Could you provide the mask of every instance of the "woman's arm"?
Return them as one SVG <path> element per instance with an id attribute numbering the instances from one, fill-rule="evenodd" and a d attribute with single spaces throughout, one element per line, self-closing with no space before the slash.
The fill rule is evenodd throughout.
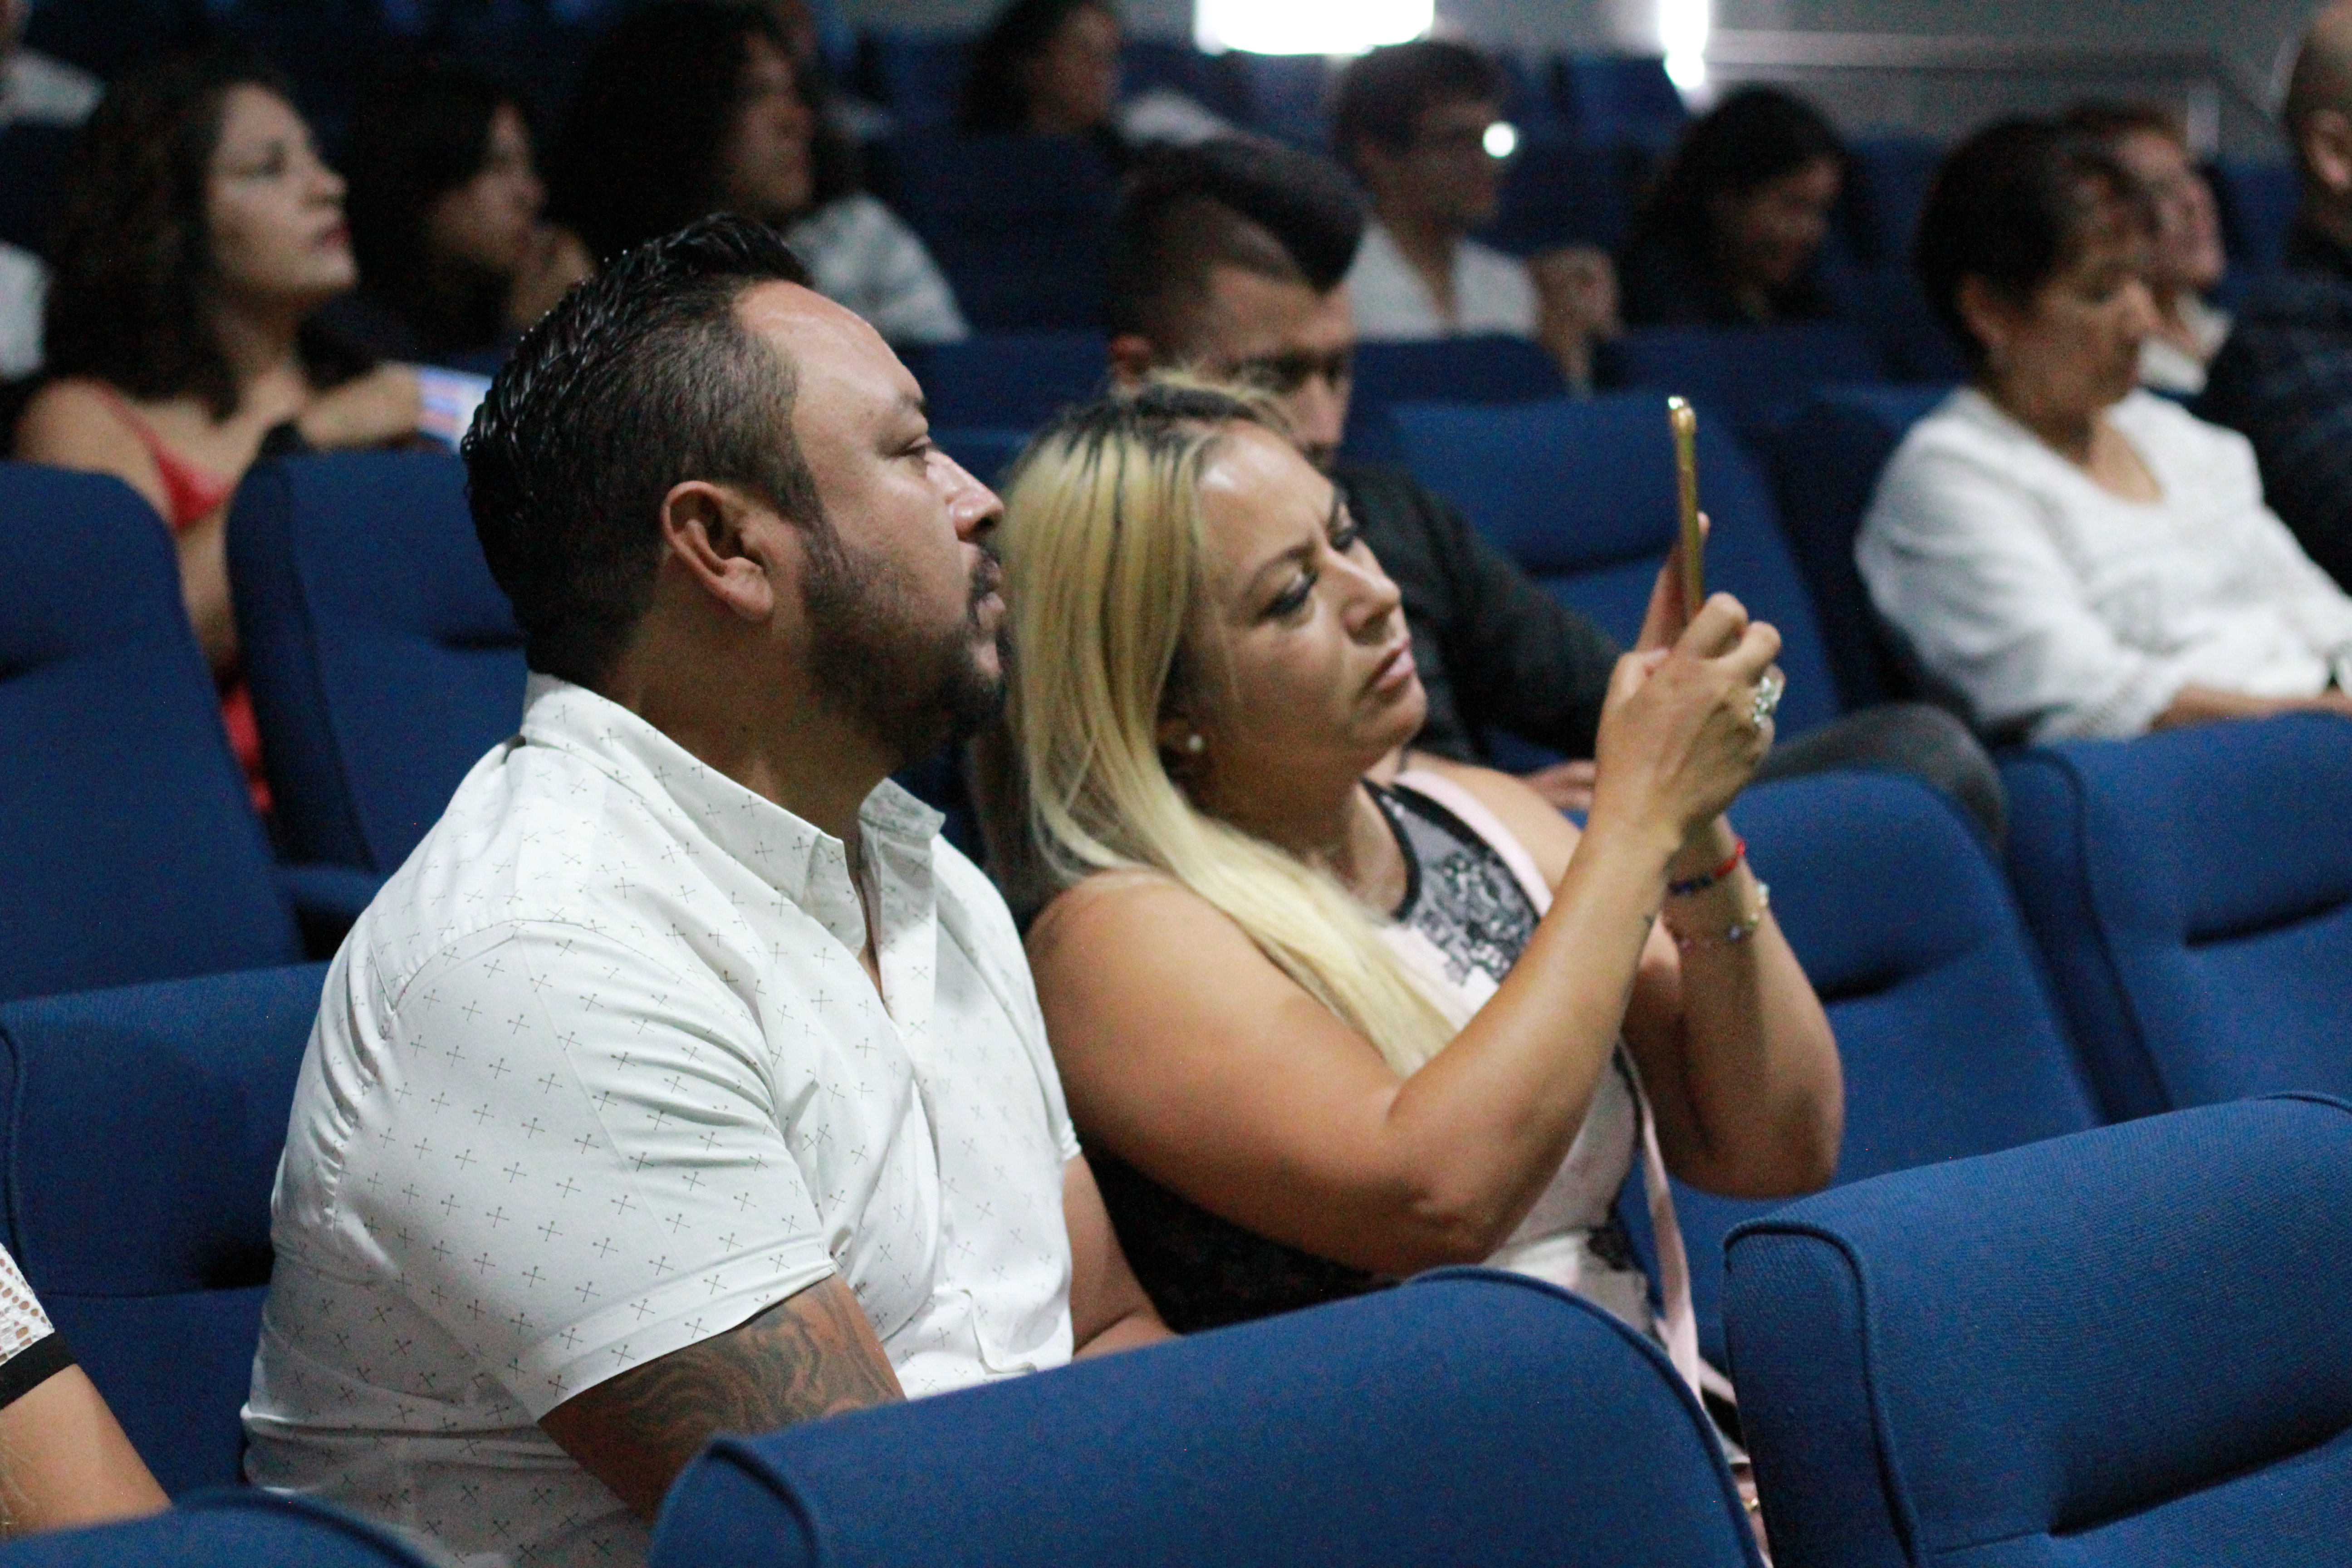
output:
<path id="1" fill-rule="evenodd" d="M 1501 988 L 1441 1053 L 1402 1082 L 1364 1039 L 1274 964 L 1221 912 L 1172 881 L 1144 876 L 1101 878 L 1064 894 L 1031 929 L 1030 954 L 1072 1110 L 1089 1137 L 1191 1200 L 1258 1233 L 1360 1268 L 1391 1274 L 1484 1258 L 1510 1234 L 1549 1181 L 1580 1126 L 1622 1026 L 1671 860 L 1696 821 L 1710 819 L 1747 775 L 1759 744 L 1746 716 L 1751 685 L 1777 649 L 1778 638 L 1720 599 L 1692 630 L 1696 647 L 1717 647 L 1736 630 L 1737 647 L 1714 659 L 1680 651 L 1652 673 L 1629 658 L 1603 727 L 1601 794 L 1544 919 Z"/>
<path id="2" fill-rule="evenodd" d="M 0 1533 L 11 1536 L 45 1530 L 93 1524 L 162 1511 L 169 1503 L 92 1384 L 79 1366 L 66 1366 L 0 1411 Z"/>

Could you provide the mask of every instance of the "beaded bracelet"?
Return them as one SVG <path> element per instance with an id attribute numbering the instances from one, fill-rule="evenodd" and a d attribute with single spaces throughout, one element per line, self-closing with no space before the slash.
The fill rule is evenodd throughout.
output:
<path id="1" fill-rule="evenodd" d="M 1666 891 L 1669 897 L 1684 897 L 1707 890 L 1732 874 L 1745 856 L 1748 849 L 1743 837 L 1735 837 L 1735 850 L 1722 864 L 1709 871 L 1686 879 L 1667 882 Z"/>
<path id="2" fill-rule="evenodd" d="M 1669 932 L 1680 952 L 1687 952 L 1700 946 L 1735 946 L 1748 941 L 1760 926 L 1769 907 L 1769 886 L 1759 879 L 1757 883 L 1757 901 L 1752 910 L 1717 933 L 1702 934 L 1688 934 L 1675 929 L 1671 922 L 1666 925 Z"/>

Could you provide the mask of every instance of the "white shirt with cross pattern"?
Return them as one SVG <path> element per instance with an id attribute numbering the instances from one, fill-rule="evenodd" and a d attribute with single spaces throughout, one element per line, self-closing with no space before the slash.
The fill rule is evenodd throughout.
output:
<path id="1" fill-rule="evenodd" d="M 481 1564 L 642 1563 L 648 1530 L 535 1424 L 551 1408 L 605 1379 L 728 1329 L 835 1273 L 853 1289 L 910 1396 L 1064 1363 L 1073 1351 L 1062 1167 L 1078 1152 L 1014 925 L 986 878 L 937 835 L 939 816 L 886 783 L 860 812 L 882 996 L 859 965 L 866 920 L 843 844 L 709 769 L 639 717 L 581 688 L 533 676 L 521 732 L 476 764 L 436 826 L 361 918 L 332 966 L 299 1082 L 273 1209 L 276 1263 L 246 1416 L 253 1481 L 324 1498 L 409 1532 L 439 1554 Z"/>

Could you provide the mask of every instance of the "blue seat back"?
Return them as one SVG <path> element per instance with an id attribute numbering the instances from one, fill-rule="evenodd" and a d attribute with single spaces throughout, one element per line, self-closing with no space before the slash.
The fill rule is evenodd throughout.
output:
<path id="1" fill-rule="evenodd" d="M 2284 159 L 2223 158 L 2211 170 L 2232 273 L 2252 278 L 2278 268 L 2300 205 L 2300 179 L 2294 163 Z"/>
<path id="2" fill-rule="evenodd" d="M 918 230 L 952 286 L 961 310 L 975 331 L 1092 331 L 1099 327 L 1103 295 L 1103 250 L 1117 189 L 1109 164 L 1091 143 L 1075 137 L 1024 135 L 968 137 L 945 128 L 898 135 L 887 146 L 885 160 L 898 212 Z"/>
<path id="3" fill-rule="evenodd" d="M 1624 384 L 1683 395 L 1703 407 L 1727 415 L 1742 436 L 1770 431 L 1786 423 L 1813 389 L 1825 384 L 1882 381 L 1885 373 L 1877 352 L 1857 328 L 1839 321 L 1820 321 L 1756 328 L 1661 327 L 1629 330 L 1613 347 Z"/>
<path id="4" fill-rule="evenodd" d="M 885 31 L 868 35 L 864 43 L 862 64 L 866 85 L 878 101 L 889 108 L 899 130 L 909 131 L 945 125 L 956 120 L 969 70 L 972 39 L 964 35 Z"/>
<path id="5" fill-rule="evenodd" d="M 2118 1118 L 2286 1089 L 2352 1093 L 2352 721 L 2321 714 L 2168 731 L 2128 742 L 2090 742 L 2026 752 L 2002 767 L 2011 798 L 2011 875 L 2111 1115 Z"/>
<path id="6" fill-rule="evenodd" d="M 0 1005 L 0 1186 L 5 1186 L 6 1244 L 58 1327 L 166 1491 L 237 1482 L 243 1438 L 240 1424 L 270 1268 L 270 1195 L 299 1064 L 317 1010 L 325 965 L 252 971 Z"/>
<path id="7" fill-rule="evenodd" d="M 1402 403 L 1438 402 L 1477 405 L 1555 400 L 1567 396 L 1568 386 L 1556 362 L 1533 341 L 1506 334 L 1473 334 L 1429 341 L 1360 343 L 1355 352 L 1352 390 L 1343 446 L 1351 457 L 1369 461 L 1400 460 L 1402 455 L 1389 410 Z"/>
<path id="8" fill-rule="evenodd" d="M 1818 611 L 1832 668 L 1846 705 L 1856 708 L 1911 695 L 1909 679 L 1885 642 L 1853 560 L 1853 544 L 1884 468 L 1911 426 L 1929 413 L 1949 392 L 1944 385 L 1832 386 L 1817 390 L 1803 407 L 1765 447 L 1789 543 Z"/>
<path id="9" fill-rule="evenodd" d="M 1844 1073 L 1845 1132 L 1834 1182 L 1842 1184 L 2084 1130 L 2101 1121 L 2039 973 L 2034 952 L 2004 879 L 1951 801 L 1905 774 L 1833 772 L 1755 787 L 1733 807 L 1757 873 L 1771 886 L 1774 914 L 1829 1013 Z M 1724 1239 L 1735 1226 L 1779 1205 L 1709 1195 L 1677 1184 L 1675 1197 L 1689 1258 L 1704 1349 L 1719 1363 L 1723 1353 L 1720 1297 Z"/>
<path id="10" fill-rule="evenodd" d="M 1615 254 L 1626 241 L 1647 155 L 1638 147 L 1623 142 L 1590 143 L 1558 132 L 1527 133 L 1504 174 L 1497 216 L 1482 238 L 1514 254 L 1531 255 L 1567 246 L 1593 246 Z"/>
<path id="11" fill-rule="evenodd" d="M 1320 55 L 1269 55 L 1232 49 L 1225 58 L 1241 82 L 1246 125 L 1260 133 L 1317 150 L 1327 146 L 1330 133 L 1329 112 L 1334 79 L 1329 61 Z"/>
<path id="12" fill-rule="evenodd" d="M 1561 106 L 1573 132 L 1590 142 L 1629 140 L 1662 149 L 1671 143 L 1689 117 L 1680 94 L 1666 74 L 1663 57 L 1573 54 L 1561 58 L 1558 81 Z"/>
<path id="13" fill-rule="evenodd" d="M 273 876 L 268 844 L 224 731 L 216 689 L 186 619 L 173 540 L 151 507 L 118 479 L 16 463 L 0 464 L 0 999 L 295 961 L 302 953 L 291 910 Z"/>
<path id="14" fill-rule="evenodd" d="M 1873 268 L 1906 268 L 1910 266 L 1917 226 L 1932 183 L 1945 154 L 1935 141 L 1914 135 L 1888 134 L 1856 138 L 1849 144 L 1849 175 L 1834 216 L 1858 260 Z"/>
<path id="15" fill-rule="evenodd" d="M 1807 1200 L 1735 1232 L 1729 1247 L 1728 1308 L 1733 1368 L 1778 1562 L 1794 1568 L 1909 1568 L 1930 1563 L 1982 1568 L 2147 1568 L 2199 1562 L 2301 1568 L 2342 1563 L 2352 1531 L 2352 1360 L 2343 1353 L 2343 1302 L 2352 1299 L 2352 1106 L 2313 1099 L 2255 1100 L 2156 1118 L 1864 1183 Z"/>
<path id="16" fill-rule="evenodd" d="M 450 454 L 373 452 L 305 458 L 257 465 L 240 488 L 230 516 L 227 548 L 243 651 L 283 829 L 298 858 L 390 873 L 436 820 L 471 764 L 520 726 L 525 678 L 521 632 L 483 559 L 465 497 L 464 466 Z"/>
<path id="17" fill-rule="evenodd" d="M 150 1518 L 89 1529 L 33 1535 L 0 1545 L 0 1568 L 428 1568 L 426 1559 L 378 1528 L 310 1500 L 249 1490 L 224 1490 L 180 1500 L 173 1510 Z"/>
<path id="18" fill-rule="evenodd" d="M 1246 118 L 1246 88 L 1227 55 L 1211 55 L 1186 42 L 1167 38 L 1139 37 L 1127 39 L 1122 47 L 1122 96 L 1131 98 L 1161 89 L 1182 93 L 1221 117 L 1237 121 Z"/>
<path id="19" fill-rule="evenodd" d="M 1040 1374 L 713 1446 L 684 1473 L 663 1510 L 649 1559 L 656 1568 L 783 1568 L 801 1563 L 965 1564 L 1054 1563 L 1070 1568 L 1296 1563 L 1514 1565 L 1753 1564 L 1753 1547 L 1706 1419 L 1654 1346 L 1598 1310 L 1534 1280 L 1450 1269 L 1399 1289 Z"/>
<path id="20" fill-rule="evenodd" d="M 1660 395 L 1622 394 L 1590 399 L 1481 407 L 1408 403 L 1391 410 L 1406 459 L 1425 486 L 1461 507 L 1475 527 L 1563 602 L 1584 613 L 1626 647 L 1635 640 L 1655 577 L 1676 533 L 1678 510 L 1672 447 Z M 1700 496 L 1713 525 L 1706 556 L 1708 587 L 1730 592 L 1783 635 L 1780 661 L 1790 680 L 1780 715 L 1782 733 L 1794 735 L 1835 717 L 1839 710 L 1814 612 L 1780 531 L 1775 508 L 1760 474 L 1738 440 L 1703 412 L 1699 441 Z"/>
<path id="21" fill-rule="evenodd" d="M 981 334 L 965 341 L 906 351 L 900 355 L 921 384 L 934 427 L 1027 428 L 1041 425 L 1067 405 L 1086 401 L 1102 385 L 1108 370 L 1106 342 L 1098 331 L 1065 331 Z"/>

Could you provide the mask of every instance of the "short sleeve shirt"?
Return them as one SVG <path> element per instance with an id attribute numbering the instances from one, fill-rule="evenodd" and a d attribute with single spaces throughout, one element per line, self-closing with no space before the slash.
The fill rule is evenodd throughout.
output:
<path id="1" fill-rule="evenodd" d="M 1366 342 L 1422 341 L 1460 335 L 1493 333 L 1534 338 L 1538 325 L 1538 298 L 1524 264 L 1511 257 L 1466 238 L 1455 246 L 1452 279 L 1454 312 L 1451 320 L 1443 313 L 1426 281 L 1409 263 L 1384 225 L 1370 223 L 1347 278 L 1357 332 Z"/>
<path id="2" fill-rule="evenodd" d="M 535 676 L 520 734 L 476 764 L 438 824 L 362 918 L 332 966 L 297 1090 L 273 1213 L 277 1259 L 246 1417 L 256 1483 L 321 1496 L 481 1564 L 642 1563 L 648 1531 L 535 1425 L 552 1407 L 605 1379 L 717 1333 L 833 1275 L 849 1283 L 910 1396 L 1066 1363 L 1072 1350 L 1062 1168 L 1077 1152 L 1016 931 L 992 887 L 937 834 L 938 816 L 888 784 L 863 804 L 864 899 L 842 843 L 709 769 L 635 714 L 582 689 Z M 857 962 L 873 907 L 881 994 Z"/>

